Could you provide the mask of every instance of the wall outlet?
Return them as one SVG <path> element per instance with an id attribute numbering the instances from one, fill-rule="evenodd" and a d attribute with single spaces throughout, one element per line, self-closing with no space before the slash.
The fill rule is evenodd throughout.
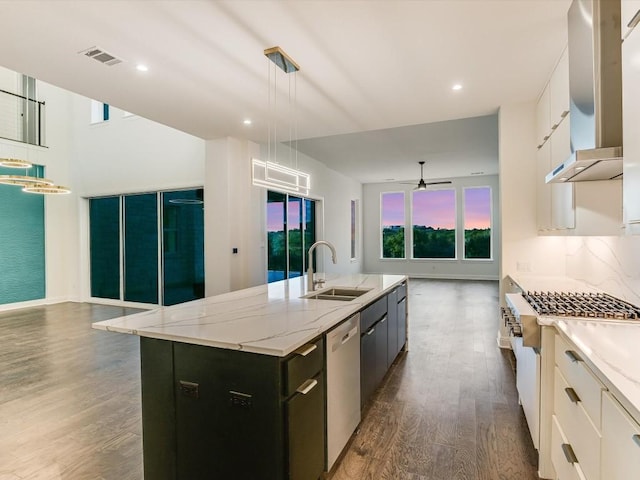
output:
<path id="1" fill-rule="evenodd" d="M 526 273 L 530 273 L 531 271 L 531 266 L 530 262 L 520 262 L 520 260 L 517 264 L 516 268 L 518 272 Z"/>

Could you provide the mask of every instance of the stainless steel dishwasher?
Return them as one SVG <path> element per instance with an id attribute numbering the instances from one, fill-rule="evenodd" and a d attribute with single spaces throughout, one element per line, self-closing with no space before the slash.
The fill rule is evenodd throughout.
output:
<path id="1" fill-rule="evenodd" d="M 327 472 L 331 469 L 350 437 L 357 427 L 361 420 L 360 411 L 360 314 L 356 314 L 329 332 L 326 337 L 327 385 Z"/>

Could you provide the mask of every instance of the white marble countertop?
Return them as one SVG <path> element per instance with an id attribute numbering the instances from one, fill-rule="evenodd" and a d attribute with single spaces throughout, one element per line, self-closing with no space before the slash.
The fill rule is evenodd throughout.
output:
<path id="1" fill-rule="evenodd" d="M 640 342 L 640 321 L 613 320 L 586 318 L 572 318 L 552 316 L 538 316 L 537 320 L 540 325 L 553 326 L 579 349 L 585 361 L 601 381 L 636 420 L 640 422 L 640 364 L 637 360 L 637 353 Z M 510 277 L 523 291 L 551 291 L 566 292 L 607 293 L 581 281 L 565 277 L 515 275 Z"/>
<path id="2" fill-rule="evenodd" d="M 321 290 L 334 286 L 354 287 L 371 290 L 352 301 L 318 300 L 300 298 L 306 294 L 306 276 L 263 285 L 193 301 L 99 322 L 92 324 L 93 328 L 134 335 L 277 356 L 285 356 L 322 333 L 327 331 L 395 287 L 408 277 L 401 275 L 374 275 L 355 274 L 340 276 L 327 276 L 326 285 Z"/>
<path id="3" fill-rule="evenodd" d="M 581 319 L 556 319 L 554 323 L 559 332 L 577 346 L 585 361 L 604 384 L 637 421 L 640 421 L 640 363 L 637 356 L 638 347 L 640 343 L 640 323 L 608 321 L 597 321 Z"/>

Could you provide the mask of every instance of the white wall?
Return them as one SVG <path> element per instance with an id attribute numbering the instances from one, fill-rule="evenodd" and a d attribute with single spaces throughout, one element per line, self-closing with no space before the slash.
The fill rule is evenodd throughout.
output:
<path id="1" fill-rule="evenodd" d="M 501 194 L 500 205 L 502 248 L 502 256 L 500 264 L 501 302 L 508 288 L 504 281 L 506 275 L 524 274 L 562 276 L 566 275 L 565 258 L 565 237 L 539 237 L 537 232 L 536 191 L 535 103 L 526 103 L 501 106 L 499 113 L 499 156 L 500 190 Z M 499 341 L 501 345 L 507 346 L 507 333 L 501 325 L 499 335 Z"/>
<path id="2" fill-rule="evenodd" d="M 91 99 L 73 94 L 73 132 L 75 187 L 79 195 L 84 197 L 197 187 L 204 186 L 204 166 L 205 144 L 204 140 L 135 115 L 125 117 L 123 111 L 112 107 L 109 121 L 90 125 Z"/>
<path id="3" fill-rule="evenodd" d="M 266 282 L 266 189 L 251 185 L 251 161 L 253 157 L 267 159 L 267 149 L 254 143 L 234 138 L 226 138 L 207 141 L 206 147 L 205 218 L 206 294 L 210 295 L 255 285 Z M 322 248 L 317 251 L 318 270 L 333 273 L 357 273 L 361 271 L 362 259 L 350 260 L 350 200 L 362 200 L 361 184 L 328 168 L 323 164 L 303 154 L 296 154 L 283 145 L 279 145 L 277 159 L 281 164 L 301 170 L 311 175 L 311 189 L 309 197 L 320 201 L 321 207 L 317 222 L 317 238 L 329 240 L 336 247 L 338 262 L 333 266 L 330 256 Z M 237 255 L 231 252 L 235 246 L 239 249 Z"/>
<path id="4" fill-rule="evenodd" d="M 464 231 L 457 229 L 457 246 L 458 258 L 454 260 L 381 259 L 380 217 L 381 192 L 405 191 L 405 210 L 407 220 L 410 224 L 410 203 L 413 186 L 393 183 L 369 184 L 364 185 L 363 215 L 364 231 L 364 246 L 365 256 L 364 271 L 371 273 L 404 274 L 415 277 L 465 279 L 498 279 L 501 250 L 500 235 L 500 218 L 498 214 L 498 208 L 500 195 L 498 177 L 492 174 L 491 176 L 481 176 L 454 178 L 451 186 L 456 189 L 457 213 L 457 225 L 463 225 L 463 210 L 462 203 L 464 187 L 481 186 L 490 186 L 492 191 L 492 209 L 493 213 L 492 238 L 493 259 L 489 260 L 465 260 L 461 258 Z M 410 257 L 410 226 L 406 224 L 405 250 Z"/>

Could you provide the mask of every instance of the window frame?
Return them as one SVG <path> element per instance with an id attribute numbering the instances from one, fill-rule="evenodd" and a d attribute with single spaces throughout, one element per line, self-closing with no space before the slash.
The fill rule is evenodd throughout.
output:
<path id="1" fill-rule="evenodd" d="M 458 253 L 458 212 L 459 214 L 458 190 L 456 187 L 450 186 L 451 187 L 430 188 L 426 190 L 412 191 L 410 198 L 410 215 L 408 221 L 410 228 L 411 259 L 419 262 L 426 261 L 430 262 L 439 261 L 447 262 L 459 260 Z M 454 257 L 415 257 L 415 251 L 414 224 L 414 215 L 415 209 L 414 198 L 415 194 L 422 192 L 435 192 L 438 191 L 453 191 L 453 196 L 454 210 L 453 214 L 454 246 Z"/>
<path id="2" fill-rule="evenodd" d="M 494 227 L 493 188 L 489 185 L 471 185 L 462 187 L 462 260 L 472 262 L 490 262 L 494 261 Z M 489 258 L 466 258 L 466 240 L 465 236 L 466 228 L 466 191 L 473 189 L 488 189 L 489 193 L 489 220 L 490 224 L 489 228 L 490 232 L 489 239 L 490 244 L 489 247 Z"/>
<path id="3" fill-rule="evenodd" d="M 406 260 L 408 259 L 407 254 L 407 208 L 406 206 L 407 198 L 406 192 L 402 190 L 394 190 L 392 191 L 380 192 L 379 201 L 379 223 L 378 221 L 379 229 L 379 260 L 384 261 L 393 261 Z M 384 257 L 384 239 L 383 210 L 383 199 L 384 195 L 388 195 L 390 194 L 401 194 L 403 198 L 403 222 L 402 226 L 403 230 L 403 243 L 404 245 L 402 257 Z"/>

